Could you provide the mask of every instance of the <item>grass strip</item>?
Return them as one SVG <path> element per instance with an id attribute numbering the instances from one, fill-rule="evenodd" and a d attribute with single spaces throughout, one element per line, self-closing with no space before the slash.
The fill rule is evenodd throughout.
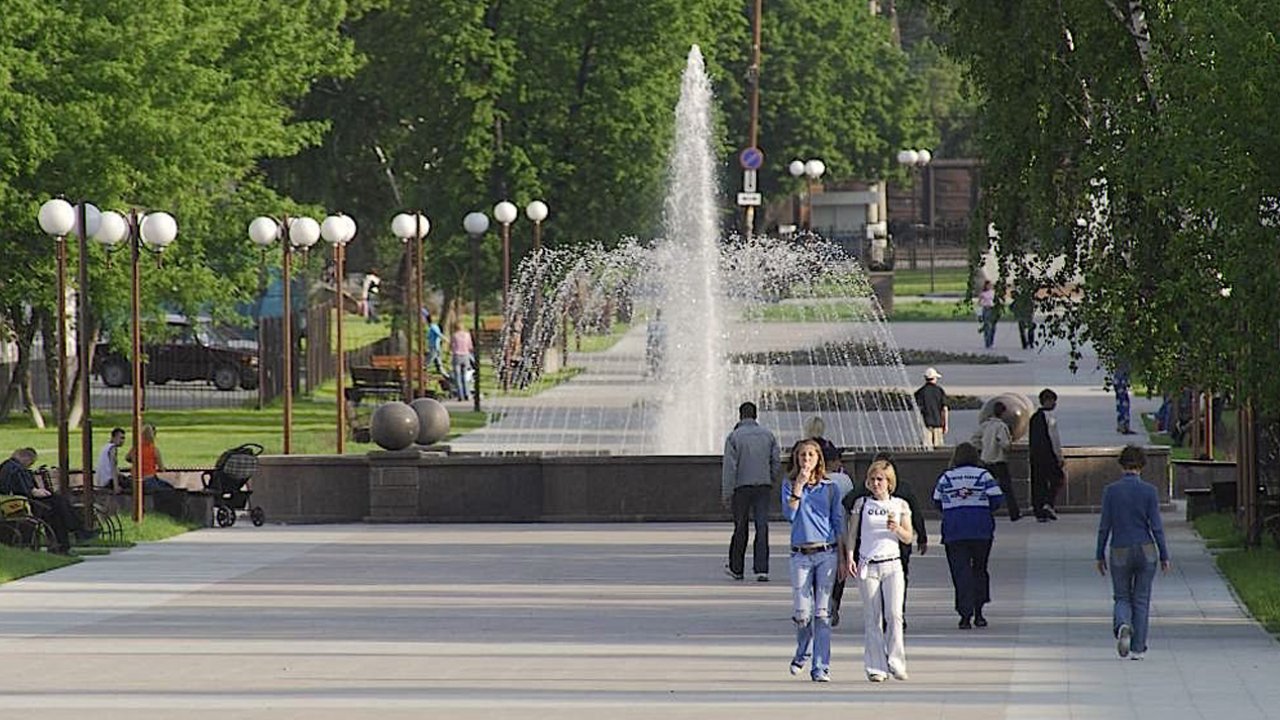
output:
<path id="1" fill-rule="evenodd" d="M 1195 529 L 1205 541 L 1207 547 L 1221 550 L 1215 557 L 1217 566 L 1254 618 L 1273 634 L 1280 633 L 1280 575 L 1275 571 L 1280 564 L 1280 551 L 1270 537 L 1265 537 L 1261 547 L 1245 549 L 1245 534 L 1238 528 L 1232 515 L 1223 513 L 1200 516 L 1194 522 Z"/>

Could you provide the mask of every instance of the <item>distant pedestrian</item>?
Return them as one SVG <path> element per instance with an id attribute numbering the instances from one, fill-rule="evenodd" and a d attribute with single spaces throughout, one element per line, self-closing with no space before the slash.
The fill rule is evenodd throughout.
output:
<path id="1" fill-rule="evenodd" d="M 821 417 L 816 415 L 808 418 L 804 423 L 803 428 L 805 439 L 812 440 L 817 443 L 825 458 L 834 453 L 838 455 L 840 451 L 832 442 L 824 437 L 825 431 L 825 423 Z"/>
<path id="2" fill-rule="evenodd" d="M 937 383 L 942 376 L 935 368 L 929 367 L 923 372 L 924 384 L 913 393 L 925 427 L 925 445 L 929 448 L 938 448 L 945 446 L 945 435 L 948 430 L 948 412 L 946 391 Z"/>
<path id="3" fill-rule="evenodd" d="M 859 489 L 864 487 L 862 483 L 856 485 L 843 466 L 842 459 L 842 452 L 833 445 L 828 449 L 823 449 L 823 460 L 828 476 L 836 486 L 841 499 L 843 516 L 847 517 L 849 510 L 859 493 Z M 832 627 L 838 627 L 840 620 L 840 609 L 847 579 L 838 573 L 832 589 L 830 618 Z"/>
<path id="4" fill-rule="evenodd" d="M 428 326 L 427 335 L 428 356 L 426 365 L 433 367 L 437 373 L 443 375 L 441 356 L 442 342 L 444 335 L 438 323 L 430 313 L 424 309 L 425 317 Z"/>
<path id="5" fill-rule="evenodd" d="M 1111 379 L 1115 395 L 1116 419 L 1116 432 L 1125 435 L 1137 434 L 1130 428 L 1130 372 L 1127 363 L 1120 362 L 1112 372 Z"/>
<path id="6" fill-rule="evenodd" d="M 1003 402 L 997 401 L 992 404 L 992 413 L 982 423 L 971 439 L 971 444 L 980 448 L 980 459 L 983 466 L 996 478 L 1008 504 L 1010 521 L 1016 522 L 1020 519 L 1021 513 L 1013 487 L 1007 460 L 1007 454 L 1013 444 L 1010 430 L 1004 419 L 1007 409 Z"/>
<path id="7" fill-rule="evenodd" d="M 372 268 L 366 273 L 362 282 L 361 293 L 361 309 L 368 323 L 376 323 L 378 319 L 376 309 L 376 302 L 380 291 L 381 281 L 376 268 Z"/>
<path id="8" fill-rule="evenodd" d="M 1066 481 L 1065 462 L 1056 419 L 1053 412 L 1056 408 L 1057 396 L 1053 390 L 1046 388 L 1039 393 L 1040 408 L 1031 416 L 1028 435 L 1031 496 L 1031 504 L 1038 522 L 1046 522 L 1058 519 L 1056 508 L 1056 498 Z"/>
<path id="9" fill-rule="evenodd" d="M 815 682 L 829 682 L 831 647 L 830 598 L 838 567 L 837 544 L 844 531 L 840 491 L 826 472 L 822 452 L 817 443 L 811 440 L 803 440 L 795 445 L 789 476 L 782 481 L 781 495 L 783 515 L 791 525 L 790 577 L 792 586 L 793 620 L 796 630 L 796 648 L 790 663 L 791 675 L 800 675 L 809 661 L 811 679 Z"/>
<path id="10" fill-rule="evenodd" d="M 161 453 L 156 443 L 157 428 L 153 423 L 146 423 L 141 427 L 140 449 L 136 447 L 130 449 L 125 458 L 132 463 L 132 472 L 142 479 L 142 487 L 145 494 L 161 490 L 171 490 L 175 487 L 169 482 L 159 477 L 158 473 L 167 469 Z"/>
<path id="11" fill-rule="evenodd" d="M 123 428 L 117 427 L 111 431 L 108 444 L 102 448 L 95 463 L 94 478 L 95 487 L 110 488 L 112 492 L 119 494 L 122 490 L 122 484 L 124 479 L 119 469 L 118 449 L 125 443 L 126 435 Z"/>
<path id="12" fill-rule="evenodd" d="M 965 630 L 989 625 L 982 610 L 990 601 L 990 576 L 988 567 L 995 531 L 994 511 L 1003 502 L 1003 494 L 995 478 L 981 465 L 977 449 L 969 443 L 961 443 L 955 447 L 950 468 L 939 477 L 933 493 L 933 500 L 942 513 L 941 531 L 955 594 L 955 608 L 960 617 L 958 627 Z"/>
<path id="13" fill-rule="evenodd" d="M 474 344 L 472 336 L 462 322 L 456 322 L 450 341 L 452 379 L 455 398 L 464 401 L 469 399 L 468 378 L 474 359 Z"/>
<path id="14" fill-rule="evenodd" d="M 780 453 L 777 440 L 773 433 L 758 423 L 756 404 L 745 401 L 739 408 L 739 421 L 725 439 L 722 467 L 722 502 L 729 506 L 732 513 L 734 528 L 730 544 L 726 572 L 736 580 L 743 580 L 749 520 L 754 521 L 753 570 L 759 582 L 768 582 L 769 564 L 768 523 L 773 484 L 781 474 Z"/>
<path id="15" fill-rule="evenodd" d="M 1034 291 L 1030 288 L 1020 288 L 1014 295 L 1012 306 L 1013 313 L 1018 323 L 1020 342 L 1022 349 L 1029 349 L 1034 348 L 1036 324 L 1034 318 Z"/>
<path id="16" fill-rule="evenodd" d="M 990 280 L 985 280 L 983 287 L 978 296 L 978 303 L 984 347 L 989 350 L 993 347 L 998 319 L 998 308 L 992 283 Z"/>
<path id="17" fill-rule="evenodd" d="M 1098 572 L 1105 577 L 1108 564 L 1104 559 L 1104 551 L 1110 541 L 1110 567 L 1113 590 L 1113 634 L 1117 640 L 1117 651 L 1120 656 L 1142 661 L 1147 650 L 1151 592 L 1158 558 L 1163 573 L 1169 572 L 1170 562 L 1158 505 L 1159 501 L 1156 487 L 1142 479 L 1140 474 L 1145 464 L 1145 453 L 1141 447 L 1130 445 L 1121 450 L 1119 460 L 1123 473 L 1120 479 L 1107 485 L 1103 492 L 1095 558 Z"/>
<path id="18" fill-rule="evenodd" d="M 857 577 L 864 610 L 864 665 L 867 678 L 872 682 L 882 682 L 890 675 L 899 680 L 908 680 L 903 634 L 903 613 L 905 597 L 905 577 L 901 561 L 900 546 L 914 541 L 910 509 L 905 500 L 891 496 L 898 483 L 892 463 L 880 460 L 871 462 L 864 482 L 869 494 L 856 500 L 849 517 L 843 543 L 842 571 L 847 577 Z"/>

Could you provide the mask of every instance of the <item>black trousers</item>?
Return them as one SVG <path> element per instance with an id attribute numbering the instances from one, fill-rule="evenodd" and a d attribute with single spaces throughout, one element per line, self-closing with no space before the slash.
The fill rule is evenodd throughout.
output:
<path id="1" fill-rule="evenodd" d="M 71 505 L 69 501 L 60 494 L 55 493 L 46 497 L 30 499 L 34 513 L 51 527 L 57 541 L 62 548 L 70 548 L 70 532 L 83 530 L 83 523 L 79 515 Z"/>
<path id="2" fill-rule="evenodd" d="M 748 522 L 754 520 L 755 534 L 753 549 L 753 573 L 766 575 L 769 571 L 769 547 L 768 526 L 770 501 L 773 491 L 773 485 L 750 485 L 737 487 L 734 491 L 731 502 L 731 509 L 734 525 L 729 551 L 729 570 L 736 574 L 744 574 L 745 554 L 748 537 Z"/>
<path id="3" fill-rule="evenodd" d="M 946 553 L 955 594 L 955 609 L 962 618 L 969 618 L 982 611 L 982 607 L 990 601 L 990 578 L 988 570 L 988 563 L 993 540 L 989 539 L 952 541 L 945 544 Z"/>
<path id="4" fill-rule="evenodd" d="M 1016 495 L 1013 488 L 1007 462 L 984 464 L 984 466 L 995 478 L 998 482 L 1008 507 L 1010 520 L 1015 521 L 1020 518 L 1021 513 Z"/>
<path id="5" fill-rule="evenodd" d="M 1056 508 L 1056 497 L 1063 484 L 1061 472 L 1037 471 L 1034 465 L 1031 470 L 1031 476 L 1030 483 L 1032 508 L 1037 518 L 1049 516 L 1044 510 L 1046 506 Z"/>

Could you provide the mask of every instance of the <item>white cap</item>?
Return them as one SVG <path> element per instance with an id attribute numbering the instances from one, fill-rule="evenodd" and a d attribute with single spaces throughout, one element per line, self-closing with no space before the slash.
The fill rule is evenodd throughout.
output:
<path id="1" fill-rule="evenodd" d="M 940 378 L 941 374 L 933 367 L 928 367 L 923 374 L 923 378 L 931 380 Z"/>

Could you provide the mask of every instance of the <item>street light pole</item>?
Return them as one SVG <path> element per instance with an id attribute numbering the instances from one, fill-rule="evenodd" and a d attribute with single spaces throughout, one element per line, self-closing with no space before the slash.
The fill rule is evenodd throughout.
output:
<path id="1" fill-rule="evenodd" d="M 533 250 L 536 252 L 541 249 L 541 224 L 547 218 L 549 211 L 548 205 L 540 200 L 533 200 L 526 206 L 525 211 L 526 216 L 530 221 L 534 223 L 533 246 Z"/>
<path id="2" fill-rule="evenodd" d="M 425 386 L 425 370 L 421 362 L 422 346 L 423 266 L 423 238 L 430 232 L 430 221 L 424 215 L 415 212 L 411 215 L 407 213 L 401 213 L 392 218 L 392 233 L 406 245 L 406 252 L 410 254 L 408 285 L 405 300 L 405 330 L 406 340 L 405 363 L 405 377 L 408 389 L 407 401 L 414 399 L 418 390 Z M 411 239 L 415 242 L 411 247 L 407 244 Z M 414 353 L 415 343 L 418 347 L 416 357 Z"/>
<path id="3" fill-rule="evenodd" d="M 475 378 L 475 385 L 473 395 L 475 412 L 481 412 L 480 388 L 481 380 L 481 367 L 479 339 L 480 335 L 480 307 L 481 285 L 480 271 L 481 265 L 480 252 L 482 239 L 489 226 L 489 218 L 481 212 L 471 212 L 464 219 L 464 228 L 471 238 L 472 246 L 473 302 L 473 355 Z"/>
<path id="4" fill-rule="evenodd" d="M 337 407 L 337 420 L 336 451 L 338 455 L 345 454 L 346 424 L 345 365 L 343 326 L 344 305 L 343 288 L 345 273 L 344 265 L 345 255 L 345 245 L 353 239 L 356 232 L 356 223 L 348 216 L 340 214 L 327 217 L 320 227 L 322 237 L 331 245 L 333 250 L 335 275 L 336 343 L 335 399 Z"/>
<path id="5" fill-rule="evenodd" d="M 494 217 L 501 225 L 502 255 L 502 283 L 501 306 L 502 334 L 504 338 L 509 330 L 506 326 L 507 322 L 511 256 L 510 239 L 510 227 L 517 217 L 518 213 L 516 206 L 505 200 L 496 204 L 494 208 Z M 510 371 L 509 342 L 502 342 L 500 349 L 500 374 L 503 391 L 510 390 Z"/>
<path id="6" fill-rule="evenodd" d="M 812 206 L 813 184 L 825 174 L 826 167 L 823 161 L 815 158 L 804 161 L 797 159 L 790 162 L 788 166 L 788 171 L 791 176 L 797 179 L 804 177 L 806 193 L 806 211 L 801 223 L 806 231 L 811 230 L 812 224 Z"/>
<path id="7" fill-rule="evenodd" d="M 292 322 L 291 264 L 293 248 L 309 249 L 320 238 L 320 226 L 314 219 L 306 217 L 291 218 L 286 214 L 278 221 L 270 217 L 259 217 L 251 222 L 248 232 L 252 241 L 264 249 L 279 239 L 282 247 L 282 285 L 283 385 L 282 454 L 289 455 L 292 451 L 293 379 L 293 362 L 294 346 Z"/>
<path id="8" fill-rule="evenodd" d="M 130 211 L 127 219 L 115 212 L 102 212 L 95 239 L 110 246 L 125 238 L 129 241 L 131 258 L 131 331 L 132 409 L 132 427 L 134 447 L 133 498 L 133 520 L 141 523 L 144 514 L 143 497 L 143 475 L 141 471 L 142 451 L 142 398 L 145 391 L 141 357 L 141 318 L 140 257 L 142 244 L 158 254 L 175 240 L 178 228 L 172 216 L 165 212 L 143 213 L 135 209 Z"/>
<path id="9" fill-rule="evenodd" d="M 912 179 L 912 188 L 910 196 L 912 206 L 911 221 L 913 230 L 912 235 L 912 269 L 916 268 L 916 260 L 915 255 L 918 242 L 916 229 L 920 226 L 918 205 L 916 199 L 916 192 L 921 168 L 928 166 L 932 159 L 932 153 L 928 149 L 908 150 L 900 151 L 897 155 L 897 161 L 908 168 Z M 930 292 L 935 292 L 935 258 L 933 233 L 929 232 L 930 248 Z"/>

